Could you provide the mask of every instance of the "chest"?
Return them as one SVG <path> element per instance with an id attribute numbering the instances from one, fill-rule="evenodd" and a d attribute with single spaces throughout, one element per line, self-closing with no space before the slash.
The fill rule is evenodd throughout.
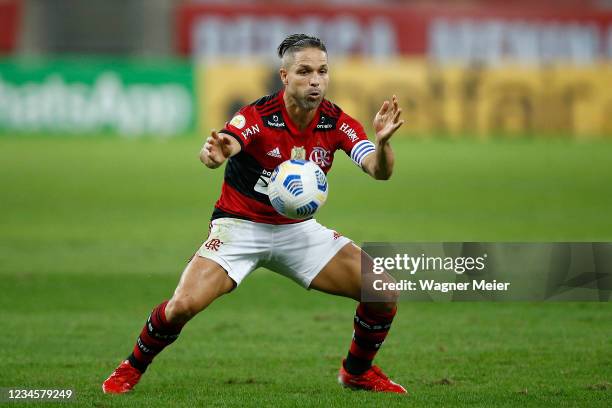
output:
<path id="1" fill-rule="evenodd" d="M 274 129 L 264 128 L 260 135 L 245 149 L 266 169 L 273 169 L 282 162 L 291 159 L 310 160 L 317 164 L 323 171 L 327 173 L 331 167 L 334 157 L 334 153 L 337 148 L 333 132 L 316 129 L 312 131 L 305 131 L 299 134 L 295 134 L 291 133 L 285 129 Z"/>

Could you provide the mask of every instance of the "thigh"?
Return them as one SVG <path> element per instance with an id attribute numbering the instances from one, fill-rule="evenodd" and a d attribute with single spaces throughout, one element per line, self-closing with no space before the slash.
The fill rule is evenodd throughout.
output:
<path id="1" fill-rule="evenodd" d="M 253 223 L 241 220 L 223 218 L 212 221 L 210 231 L 207 239 L 192 258 L 183 273 L 173 296 L 166 307 L 166 313 L 168 320 L 175 320 L 186 321 L 204 309 L 218 297 L 230 291 L 235 287 L 250 273 L 255 269 L 261 257 L 265 255 L 265 246 L 258 245 L 259 242 L 268 242 L 264 239 L 265 231 Z"/>
<path id="2" fill-rule="evenodd" d="M 333 230 L 329 229 L 312 219 L 301 223 L 276 226 L 273 238 L 273 257 L 262 266 L 266 266 L 274 271 L 292 279 L 305 288 L 309 288 L 313 279 L 325 266 L 334 257 L 351 241 Z"/>
<path id="3" fill-rule="evenodd" d="M 174 308 L 188 309 L 189 314 L 193 316 L 205 308 L 217 298 L 230 291 L 234 288 L 235 284 L 228 275 L 224 268 L 214 261 L 203 257 L 195 256 L 188 264 L 181 276 L 180 280 L 174 293 L 169 305 L 171 310 L 167 310 L 167 314 L 172 314 Z"/>
<path id="4" fill-rule="evenodd" d="M 398 297 L 397 290 L 374 290 L 372 284 L 372 273 L 362 274 L 362 271 L 372 271 L 373 262 L 370 256 L 355 244 L 349 243 L 342 248 L 325 266 L 311 282 L 310 288 L 331 294 L 347 297 L 361 302 L 365 299 L 376 307 L 386 308 L 393 307 Z M 386 283 L 396 282 L 392 276 L 385 272 L 375 277 L 380 281 Z"/>
<path id="5" fill-rule="evenodd" d="M 361 263 L 362 251 L 358 246 L 352 243 L 348 243 L 325 265 L 312 281 L 309 288 L 327 293 L 351 298 L 360 301 L 361 295 Z"/>
<path id="6" fill-rule="evenodd" d="M 270 226 L 239 219 L 227 218 L 212 220 L 209 235 L 196 253 L 197 257 L 209 259 L 222 267 L 237 286 L 258 266 L 260 262 L 268 257 L 271 238 Z"/>

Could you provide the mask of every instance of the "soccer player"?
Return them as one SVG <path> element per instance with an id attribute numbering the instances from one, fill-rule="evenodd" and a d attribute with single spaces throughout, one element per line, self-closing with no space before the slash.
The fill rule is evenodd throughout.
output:
<path id="1" fill-rule="evenodd" d="M 374 119 L 375 141 L 369 141 L 361 124 L 324 98 L 329 83 L 327 50 L 320 39 L 303 34 L 295 34 L 287 37 L 278 47 L 278 54 L 281 59 L 280 76 L 285 88 L 276 94 L 266 96 L 243 108 L 219 132 L 213 131 L 201 150 L 200 159 L 210 169 L 226 164 L 221 195 L 214 208 L 208 237 L 188 264 L 171 299 L 163 302 L 154 308 L 140 333 L 132 352 L 103 383 L 104 393 L 124 393 L 133 389 L 156 355 L 177 339 L 184 325 L 219 297 L 230 292 L 257 267 L 263 266 L 294 280 L 303 287 L 354 299 L 359 302 L 354 318 L 354 331 L 349 350 L 339 369 L 338 380 L 345 387 L 383 392 L 406 393 L 405 389 L 388 378 L 372 361 L 387 335 L 396 312 L 397 292 L 388 292 L 380 302 L 361 303 L 361 249 L 347 238 L 311 219 L 297 220 L 286 218 L 275 211 L 266 194 L 269 177 L 276 166 L 288 159 L 307 159 L 316 163 L 326 173 L 331 169 L 335 150 L 343 150 L 365 173 L 378 180 L 387 180 L 392 174 L 394 158 L 389 139 L 403 123 L 396 97 L 384 102 Z"/>

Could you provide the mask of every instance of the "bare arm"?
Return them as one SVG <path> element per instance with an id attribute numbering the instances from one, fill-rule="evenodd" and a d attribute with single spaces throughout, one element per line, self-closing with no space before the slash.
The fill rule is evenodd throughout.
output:
<path id="1" fill-rule="evenodd" d="M 228 158 L 233 156 L 241 151 L 241 144 L 234 138 L 226 134 L 217 132 L 213 129 L 211 132 L 211 136 L 207 138 L 207 139 L 201 150 L 199 155 L 201 162 L 209 168 L 213 169 L 222 165 Z"/>
<path id="2" fill-rule="evenodd" d="M 376 133 L 375 138 L 375 152 L 365 157 L 362 162 L 362 169 L 372 177 L 378 180 L 388 180 L 392 175 L 394 163 L 394 155 L 389 142 L 390 138 L 395 132 L 405 122 L 399 119 L 401 112 L 397 101 L 397 97 L 394 94 L 391 102 L 385 101 L 375 116 L 373 124 Z"/>

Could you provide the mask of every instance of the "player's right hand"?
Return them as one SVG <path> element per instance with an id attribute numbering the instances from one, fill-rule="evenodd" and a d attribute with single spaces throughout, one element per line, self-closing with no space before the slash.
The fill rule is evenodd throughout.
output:
<path id="1" fill-rule="evenodd" d="M 222 133 L 218 133 L 214 128 L 211 132 L 211 136 L 207 138 L 206 142 L 203 147 L 200 156 L 201 161 L 209 168 L 216 168 L 222 165 L 232 154 L 232 143 L 231 136 Z"/>

